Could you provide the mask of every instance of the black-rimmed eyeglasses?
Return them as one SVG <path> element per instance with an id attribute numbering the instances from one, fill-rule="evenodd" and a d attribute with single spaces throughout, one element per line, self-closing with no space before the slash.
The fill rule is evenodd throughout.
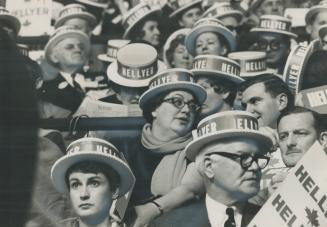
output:
<path id="1" fill-rule="evenodd" d="M 280 49 L 281 45 L 282 45 L 281 41 L 277 40 L 273 40 L 269 42 L 265 40 L 259 40 L 258 42 L 257 40 L 257 45 L 260 50 L 266 50 L 268 46 L 269 46 L 271 50 L 276 50 Z"/>
<path id="2" fill-rule="evenodd" d="M 258 165 L 260 169 L 264 169 L 267 166 L 270 159 L 269 157 L 262 155 L 258 155 L 252 156 L 248 154 L 242 154 L 240 155 L 231 153 L 223 152 L 211 152 L 206 154 L 206 156 L 209 156 L 215 154 L 220 155 L 222 156 L 233 160 L 236 161 L 239 159 L 240 164 L 243 169 L 248 169 L 252 164 L 254 160 Z"/>
<path id="3" fill-rule="evenodd" d="M 178 97 L 171 97 L 173 98 L 168 98 L 163 100 L 162 102 L 166 102 L 170 103 L 176 107 L 177 109 L 181 109 L 186 105 L 188 105 L 189 109 L 193 112 L 199 111 L 200 107 L 196 102 L 197 101 L 192 100 L 185 102 L 182 98 Z"/>

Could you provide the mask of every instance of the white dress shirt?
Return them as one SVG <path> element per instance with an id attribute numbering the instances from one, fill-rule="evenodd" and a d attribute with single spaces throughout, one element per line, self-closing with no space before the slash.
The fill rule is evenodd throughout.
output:
<path id="1" fill-rule="evenodd" d="M 227 206 L 218 202 L 213 199 L 207 194 L 206 197 L 206 205 L 209 221 L 211 225 L 211 227 L 223 227 L 225 223 L 228 219 L 228 215 L 226 213 Z M 236 227 L 241 227 L 242 215 L 237 211 L 236 207 L 232 206 L 230 206 L 234 211 L 234 217 L 236 225 Z"/>

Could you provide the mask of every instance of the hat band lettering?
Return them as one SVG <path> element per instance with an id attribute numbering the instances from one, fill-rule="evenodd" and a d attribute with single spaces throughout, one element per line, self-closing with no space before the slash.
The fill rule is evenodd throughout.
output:
<path id="1" fill-rule="evenodd" d="M 112 147 L 104 143 L 96 141 L 81 141 L 81 142 L 73 144 L 74 145 L 69 146 L 67 150 L 67 154 L 70 155 L 79 152 L 79 153 L 86 152 L 102 153 L 117 157 L 117 158 L 121 159 L 120 155 L 118 151 Z"/>
<path id="2" fill-rule="evenodd" d="M 269 29 L 273 29 L 283 31 L 290 31 L 291 29 L 291 23 L 289 22 L 279 20 L 263 19 L 260 22 L 260 28 Z"/>
<path id="3" fill-rule="evenodd" d="M 161 75 L 150 82 L 150 86 L 148 87 L 152 88 L 160 85 L 177 82 L 194 82 L 193 77 L 189 74 L 185 72 L 176 72 L 174 73 L 172 72 Z"/>
<path id="4" fill-rule="evenodd" d="M 266 60 L 265 59 L 259 60 L 250 60 L 242 61 L 240 62 L 241 66 L 241 70 L 245 70 L 243 71 L 249 73 L 256 72 L 261 72 L 266 70 L 267 68 L 266 64 Z"/>
<path id="5" fill-rule="evenodd" d="M 121 64 L 123 63 L 118 62 L 118 74 L 128 79 L 135 80 L 142 80 L 147 79 L 151 77 L 156 74 L 158 70 L 158 65 L 156 60 L 152 65 L 150 65 L 143 67 L 131 67 Z"/>
<path id="6" fill-rule="evenodd" d="M 234 116 L 228 116 L 218 117 L 205 122 L 198 127 L 197 132 L 197 137 L 201 137 L 224 130 L 230 130 L 234 129 L 241 130 L 253 130 L 257 131 L 258 129 L 258 123 L 257 121 L 254 117 L 242 115 L 236 116 L 238 115 Z"/>
<path id="7" fill-rule="evenodd" d="M 108 46 L 107 51 L 107 56 L 114 58 L 118 57 L 117 56 L 118 49 L 112 46 Z"/>
<path id="8" fill-rule="evenodd" d="M 201 69 L 218 71 L 219 72 L 235 76 L 239 76 L 240 74 L 240 66 L 231 62 L 225 61 L 221 59 L 200 57 L 194 60 L 193 65 L 193 69 L 201 70 Z"/>
<path id="9" fill-rule="evenodd" d="M 147 5 L 144 6 L 140 8 L 129 16 L 126 20 L 124 28 L 126 29 L 136 22 L 136 21 L 140 20 L 138 19 L 140 18 L 146 14 L 151 10 L 149 6 Z"/>
<path id="10" fill-rule="evenodd" d="M 60 17 L 62 17 L 69 14 L 75 14 L 80 13 L 85 11 L 80 7 L 75 7 L 73 8 L 69 8 L 65 10 L 64 10 L 60 13 Z"/>

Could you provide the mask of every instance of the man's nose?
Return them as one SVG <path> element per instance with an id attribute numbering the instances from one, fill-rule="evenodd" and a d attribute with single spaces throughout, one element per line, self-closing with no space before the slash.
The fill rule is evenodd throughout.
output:
<path id="1" fill-rule="evenodd" d="M 286 143 L 287 141 L 287 146 L 290 147 L 297 145 L 296 144 L 296 140 L 294 136 L 295 135 L 290 134 L 288 137 Z"/>

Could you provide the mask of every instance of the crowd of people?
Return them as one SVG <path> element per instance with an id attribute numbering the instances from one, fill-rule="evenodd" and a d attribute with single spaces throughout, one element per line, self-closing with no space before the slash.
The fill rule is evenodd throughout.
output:
<path id="1" fill-rule="evenodd" d="M 80 0 L 58 1 L 62 6 L 53 21 L 54 32 L 49 36 L 40 58 L 31 60 L 28 46 L 19 44 L 21 23 L 4 5 L 0 10 L 1 102 L 5 112 L 0 114 L 4 126 L 1 144 L 12 153 L 27 147 L 25 154 L 18 157 L 21 170 L 25 175 L 12 188 L 25 186 L 18 194 L 25 197 L 25 203 L 16 207 L 12 213 L 1 207 L 0 212 L 10 218 L 6 226 L 43 227 L 173 226 L 180 227 L 246 227 L 263 205 L 285 180 L 287 175 L 317 140 L 323 148 L 327 148 L 326 107 L 318 109 L 304 101 L 302 91 L 327 86 L 327 1 L 291 0 L 174 0 L 160 1 L 106 0 Z M 74 133 L 82 107 L 87 109 L 86 98 L 100 106 L 111 106 L 106 110 L 109 118 L 123 106 L 128 106 L 144 118 L 145 123 L 136 136 L 130 137 L 120 131 L 118 139 L 105 130 Z M 54 130 L 36 129 L 37 115 L 42 119 L 71 119 L 69 128 L 74 130 L 69 133 Z M 9 200 L 5 207 L 12 207 L 16 198 L 9 190 L 0 193 Z M 303 20 L 303 25 L 293 26 L 294 18 Z M 125 202 L 127 206 L 118 212 L 119 200 Z M 318 96 L 323 105 L 327 105 L 326 97 Z M 5 166 L 10 169 L 14 162 L 8 162 Z M 14 176 L 19 168 L 6 177 Z M 13 142 L 18 148 L 9 145 Z M 7 158 L 13 160 L 8 152 Z"/>

